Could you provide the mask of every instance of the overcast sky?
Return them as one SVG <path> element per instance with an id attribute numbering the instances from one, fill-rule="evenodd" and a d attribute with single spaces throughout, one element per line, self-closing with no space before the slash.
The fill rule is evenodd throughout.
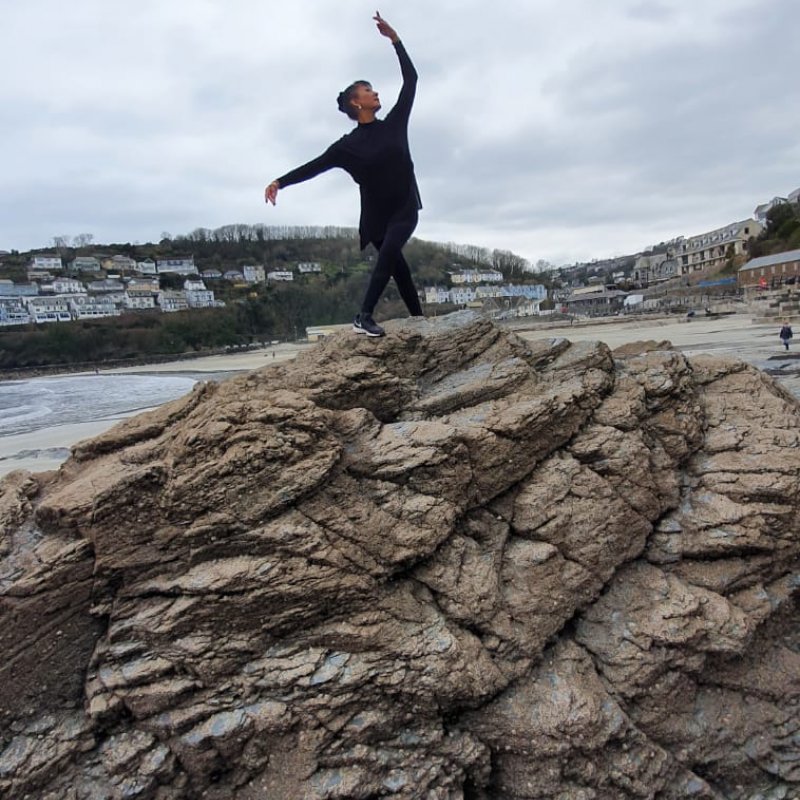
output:
<path id="1" fill-rule="evenodd" d="M 756 204 L 800 187 L 800 83 L 798 76 L 800 1 L 791 0 L 391 0 L 378 8 L 400 35 L 421 76 L 409 134 L 424 206 L 417 237 L 511 250 L 533 261 L 545 259 L 557 264 L 629 253 L 678 235 L 690 235 L 750 216 Z M 358 187 L 338 169 L 280 193 L 276 208 L 263 204 L 263 189 L 270 180 L 317 155 L 353 125 L 335 106 L 336 94 L 354 79 L 372 80 L 388 112 L 401 85 L 396 55 L 370 19 L 376 8 L 358 0 L 95 0 L 0 0 L 0 249 L 47 247 L 57 235 L 93 234 L 97 242 L 156 241 L 164 231 L 177 234 L 234 223 L 357 226 Z"/>

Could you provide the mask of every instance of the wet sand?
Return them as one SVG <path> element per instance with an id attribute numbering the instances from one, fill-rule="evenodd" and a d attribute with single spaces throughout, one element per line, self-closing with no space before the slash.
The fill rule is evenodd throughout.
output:
<path id="1" fill-rule="evenodd" d="M 716 318 L 697 317 L 689 319 L 664 318 L 629 321 L 600 321 L 586 324 L 549 326 L 540 323 L 534 326 L 509 325 L 521 337 L 529 340 L 563 338 L 573 341 L 603 341 L 612 348 L 632 342 L 648 340 L 660 341 L 667 340 L 687 355 L 710 353 L 741 359 L 773 373 L 787 389 L 800 398 L 800 359 L 786 358 L 778 336 L 779 325 L 754 325 L 750 316 L 734 315 Z M 68 448 L 79 441 L 102 433 L 124 417 L 120 417 L 40 429 L 33 433 L 0 438 L 0 477 L 15 468 L 36 471 L 58 468 L 68 454 Z M 282 344 L 272 348 L 151 365 L 102 370 L 100 374 L 170 374 L 179 375 L 213 373 L 217 376 L 248 371 L 292 359 L 300 352 L 315 345 Z"/>

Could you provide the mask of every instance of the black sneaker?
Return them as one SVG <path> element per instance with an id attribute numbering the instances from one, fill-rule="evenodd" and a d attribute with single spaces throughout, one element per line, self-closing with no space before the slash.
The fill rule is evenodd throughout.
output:
<path id="1" fill-rule="evenodd" d="M 358 313 L 354 319 L 353 324 L 353 331 L 361 334 L 365 334 L 369 337 L 381 337 L 385 335 L 384 329 L 375 323 L 371 315 L 363 313 Z"/>

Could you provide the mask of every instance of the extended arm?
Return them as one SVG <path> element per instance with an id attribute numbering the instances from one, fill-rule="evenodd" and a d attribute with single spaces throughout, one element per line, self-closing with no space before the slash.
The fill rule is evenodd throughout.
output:
<path id="1" fill-rule="evenodd" d="M 375 19 L 380 34 L 390 39 L 395 48 L 400 64 L 403 83 L 399 97 L 395 105 L 387 115 L 387 119 L 398 116 L 408 119 L 415 95 L 418 74 L 399 37 L 395 30 L 376 12 Z"/>
<path id="2" fill-rule="evenodd" d="M 278 190 L 310 179 L 332 168 L 339 166 L 335 145 L 331 145 L 323 154 L 301 166 L 287 173 L 283 176 L 271 182 L 265 189 L 265 202 L 270 202 L 275 206 Z"/>

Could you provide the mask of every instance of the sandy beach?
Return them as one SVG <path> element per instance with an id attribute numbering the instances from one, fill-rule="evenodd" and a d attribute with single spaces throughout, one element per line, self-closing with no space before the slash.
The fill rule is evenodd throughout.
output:
<path id="1" fill-rule="evenodd" d="M 768 369 L 791 391 L 800 397 L 800 359 L 786 358 L 777 335 L 779 325 L 755 325 L 748 315 L 733 315 L 715 318 L 700 317 L 605 321 L 572 325 L 516 324 L 510 327 L 521 337 L 530 340 L 561 337 L 574 341 L 601 340 L 613 348 L 627 343 L 646 340 L 668 341 L 687 355 L 710 353 L 742 359 L 762 369 Z M 0 476 L 17 469 L 40 471 L 57 468 L 69 454 L 69 447 L 84 439 L 101 434 L 128 414 L 72 424 L 48 427 L 29 433 L 0 437 Z M 100 375 L 191 375 L 196 380 L 207 374 L 217 379 L 292 359 L 300 352 L 315 345 L 299 344 L 282 344 L 271 348 L 151 365 L 100 370 Z"/>

